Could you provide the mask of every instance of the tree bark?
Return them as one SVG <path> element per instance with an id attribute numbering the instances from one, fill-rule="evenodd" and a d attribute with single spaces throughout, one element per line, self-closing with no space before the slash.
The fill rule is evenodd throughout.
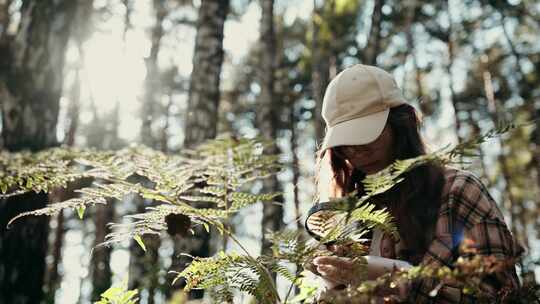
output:
<path id="1" fill-rule="evenodd" d="M 49 254 L 52 256 L 52 262 L 48 265 L 45 278 L 46 292 L 47 301 L 53 302 L 56 290 L 59 289 L 61 278 L 58 268 L 61 262 L 62 256 L 62 249 L 64 241 L 64 236 L 66 229 L 64 226 L 65 218 L 63 210 L 62 209 L 56 217 L 56 227 L 54 227 L 54 237 L 52 243 L 52 247 Z M 75 142 L 75 137 L 78 128 L 80 103 L 80 88 L 79 69 L 77 69 L 75 79 L 70 92 L 70 103 L 68 113 L 69 126 L 65 134 L 64 143 L 67 147 L 72 147 Z M 73 189 L 59 189 L 58 192 L 49 193 L 49 201 L 55 201 L 60 202 L 68 199 L 74 196 Z"/>
<path id="2" fill-rule="evenodd" d="M 512 181 L 510 167 L 507 157 L 505 153 L 506 148 L 506 144 L 503 139 L 499 137 L 498 139 L 501 150 L 498 158 L 505 183 L 505 194 L 507 197 L 505 209 L 509 211 L 510 217 L 510 224 L 511 230 L 514 236 L 522 241 L 527 248 L 529 248 L 529 242 L 526 230 L 527 223 L 525 217 L 525 212 L 523 202 L 518 202 L 512 190 Z M 487 107 L 491 120 L 496 127 L 501 120 L 501 113 L 499 104 L 495 97 L 492 83 L 491 74 L 488 68 L 489 64 L 487 55 L 484 55 L 483 62 L 482 77 L 484 89 L 488 103 Z M 518 233 L 518 221 L 521 226 L 522 234 Z M 520 211 L 515 211 L 517 206 Z M 523 270 L 527 270 L 521 265 Z"/>
<path id="3" fill-rule="evenodd" d="M 14 43 L 11 47 L 11 65 L 9 70 L 1 71 L 0 96 L 2 100 L 2 120 L 4 147 L 11 151 L 19 151 L 25 149 L 36 151 L 57 144 L 56 129 L 63 79 L 62 72 L 64 64 L 64 56 L 76 3 L 72 1 L 49 1 L 27 1 L 23 3 L 21 14 L 21 23 Z"/>
<path id="4" fill-rule="evenodd" d="M 215 138 L 217 131 L 216 124 L 218 117 L 218 108 L 220 97 L 220 77 L 224 54 L 223 47 L 223 37 L 224 23 L 229 10 L 229 0 L 202 0 L 199 12 L 199 16 L 197 24 L 197 31 L 193 61 L 193 69 L 190 80 L 188 108 L 185 119 L 185 132 L 184 147 L 191 148 L 208 139 Z"/>
<path id="5" fill-rule="evenodd" d="M 193 62 L 193 68 L 190 80 L 189 90 L 188 107 L 186 112 L 184 130 L 185 135 L 183 144 L 184 148 L 193 148 L 205 141 L 216 137 L 217 133 L 218 109 L 220 98 L 220 82 L 221 70 L 224 56 L 223 43 L 224 24 L 229 11 L 230 0 L 202 0 L 199 10 Z M 171 266 L 171 270 L 181 271 L 189 260 L 178 256 L 181 252 L 187 252 L 192 255 L 206 257 L 211 254 L 210 235 L 198 226 L 194 236 L 185 237 L 180 240 L 175 240 Z M 190 296 L 196 298 L 201 298 L 204 293 L 200 290 L 194 290 Z M 180 287 L 183 283 L 179 282 L 174 287 Z"/>
<path id="6" fill-rule="evenodd" d="M 279 149 L 275 143 L 279 126 L 279 109 L 281 108 L 277 103 L 275 88 L 276 40 L 274 25 L 274 0 L 261 0 L 262 12 L 262 16 L 260 26 L 261 33 L 260 42 L 261 53 L 259 76 L 259 80 L 261 91 L 258 99 L 259 107 L 257 114 L 257 126 L 263 138 L 273 141 L 273 143 L 266 153 L 275 154 L 279 153 Z M 262 231 L 262 254 L 271 253 L 271 244 L 264 235 L 270 231 L 279 231 L 283 226 L 283 199 L 281 196 L 276 199 L 277 204 L 273 203 L 265 203 L 263 206 Z M 265 179 L 263 183 L 263 189 L 268 192 L 278 192 L 280 188 L 277 176 L 274 175 L 269 178 Z"/>
<path id="7" fill-rule="evenodd" d="M 159 147 L 161 151 L 165 153 L 169 152 L 169 133 L 170 123 L 171 109 L 173 105 L 173 94 L 172 89 L 168 94 L 167 99 L 168 97 L 168 100 L 163 113 L 165 120 L 165 124 L 161 130 L 160 134 Z"/>
<path id="8" fill-rule="evenodd" d="M 75 144 L 75 136 L 76 136 L 79 124 L 80 104 L 80 71 L 78 68 L 75 72 L 76 74 L 75 78 L 70 94 L 70 102 L 68 112 L 69 125 L 66 131 L 64 139 L 64 144 L 71 147 Z"/>
<path id="9" fill-rule="evenodd" d="M 448 26 L 448 38 L 447 45 L 448 57 L 448 61 L 445 67 L 449 78 L 449 86 L 451 103 L 453 107 L 454 113 L 455 124 L 455 128 L 456 136 L 459 143 L 463 141 L 461 134 L 461 120 L 459 116 L 459 105 L 457 100 L 455 91 L 454 86 L 454 76 L 452 71 L 454 62 L 455 54 L 455 43 L 453 39 L 453 21 L 450 4 L 446 4 L 449 25 Z"/>
<path id="10" fill-rule="evenodd" d="M 377 58 L 379 54 L 380 50 L 380 46 L 381 34 L 380 36 L 382 21 L 382 8 L 385 4 L 385 0 L 375 0 L 371 21 L 371 26 L 366 47 L 362 55 L 362 60 L 364 64 L 372 65 L 376 65 Z"/>
<path id="11" fill-rule="evenodd" d="M 156 105 L 159 101 L 160 89 L 158 62 L 158 57 L 161 46 L 161 40 L 164 34 L 163 23 L 167 13 L 165 5 L 165 0 L 154 0 L 153 2 L 155 14 L 155 24 L 152 29 L 151 38 L 151 48 L 149 57 L 145 60 L 146 64 L 145 93 L 141 113 L 142 120 L 141 133 L 141 139 L 142 143 L 150 147 L 155 147 L 157 139 L 152 129 L 152 123 L 155 118 Z"/>
<path id="12" fill-rule="evenodd" d="M 11 4 L 12 0 L 0 0 L 0 39 L 1 41 L 4 34 L 5 34 L 7 30 L 10 23 L 11 17 L 9 12 L 9 8 Z"/>
<path id="13" fill-rule="evenodd" d="M 2 135 L 4 147 L 10 151 L 20 151 L 25 149 L 36 151 L 57 145 L 56 128 L 63 78 L 62 73 L 65 51 L 77 2 L 70 0 L 57 1 L 49 0 L 22 1 L 20 25 L 13 44 L 9 45 L 9 60 L 5 61 L 9 66 L 0 70 L 0 96 L 2 111 Z M 43 297 L 43 285 L 47 247 L 48 217 L 30 217 L 22 219 L 9 230 L 5 228 L 8 220 L 22 212 L 44 207 L 47 200 L 47 195 L 31 193 L 0 201 L 0 287 L 0 303 L 39 303 Z"/>
<path id="14" fill-rule="evenodd" d="M 107 224 L 113 222 L 114 218 L 114 202 L 110 201 L 105 205 L 96 205 L 94 217 L 95 236 L 91 261 L 91 272 L 92 288 L 91 301 L 99 301 L 101 293 L 102 293 L 110 287 L 112 283 L 112 273 L 110 265 L 110 259 L 112 251 L 112 247 L 108 246 L 95 247 L 105 241 L 105 236 L 112 231 Z"/>
<path id="15" fill-rule="evenodd" d="M 313 28 L 312 47 L 312 93 L 315 104 L 314 114 L 315 134 L 318 143 L 322 143 L 325 132 L 325 123 L 321 114 L 324 95 L 327 86 L 329 82 L 329 69 L 330 63 L 328 47 L 325 42 L 320 40 L 321 8 L 317 6 L 317 1 L 313 0 L 313 20 L 312 24 Z"/>
<path id="16" fill-rule="evenodd" d="M 146 303 L 150 304 L 154 303 L 154 296 L 159 285 L 159 272 L 162 265 L 159 260 L 159 249 L 161 242 L 159 237 L 152 235 L 150 236 L 145 236 L 144 241 L 146 248 L 146 253 L 135 241 L 131 241 L 129 248 L 130 252 L 129 277 L 129 289 L 137 289 L 141 292 L 146 289 L 147 298 Z M 137 213 L 141 213 L 145 212 L 146 203 L 151 203 L 147 200 L 137 196 L 133 201 L 138 205 L 137 209 Z"/>

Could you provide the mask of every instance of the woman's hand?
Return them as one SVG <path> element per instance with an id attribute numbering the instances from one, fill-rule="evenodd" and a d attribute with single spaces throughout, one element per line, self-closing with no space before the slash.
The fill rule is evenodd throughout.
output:
<path id="1" fill-rule="evenodd" d="M 316 268 L 316 271 L 320 273 L 324 278 L 345 284 L 358 283 L 358 280 L 362 281 L 368 279 L 372 280 L 384 274 L 394 270 L 403 269 L 407 270 L 412 267 L 410 264 L 404 261 L 368 255 L 358 258 L 352 258 L 333 256 L 318 257 L 313 260 L 313 264 Z"/>
<path id="2" fill-rule="evenodd" d="M 331 256 L 322 256 L 314 259 L 313 263 L 316 267 L 318 272 L 323 278 L 331 283 L 335 283 L 334 287 L 341 284 L 350 285 L 355 285 L 359 284 L 367 279 L 367 264 L 364 258 L 355 258 L 355 259 L 343 257 Z"/>
<path id="3" fill-rule="evenodd" d="M 385 273 L 398 269 L 407 269 L 412 266 L 404 261 L 389 259 L 376 256 L 367 256 L 357 259 L 343 257 L 329 256 L 322 256 L 314 259 L 313 264 L 320 276 L 324 279 L 328 289 L 333 289 L 338 286 L 343 285 L 349 285 L 356 286 L 368 280 L 373 280 Z M 390 297 L 400 301 L 406 299 L 410 288 L 410 281 L 402 282 L 391 288 L 387 286 L 381 286 L 379 295 L 383 297 Z"/>

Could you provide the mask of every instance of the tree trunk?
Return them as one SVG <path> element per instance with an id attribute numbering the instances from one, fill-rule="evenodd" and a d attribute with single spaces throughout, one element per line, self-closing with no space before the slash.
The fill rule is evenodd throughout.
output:
<path id="1" fill-rule="evenodd" d="M 415 71 L 416 97 L 420 99 L 419 102 L 419 106 L 421 111 L 424 116 L 428 116 L 432 114 L 435 110 L 435 106 L 428 96 L 425 95 L 423 83 L 423 79 L 422 72 L 418 64 L 418 60 L 416 50 L 416 45 L 413 30 L 413 26 L 416 21 L 416 10 L 418 5 L 417 1 L 413 0 L 408 4 L 404 29 L 407 43 L 407 51 L 410 55 L 412 59 L 413 66 Z M 404 78 L 403 85 L 404 87 L 407 81 Z"/>
<path id="2" fill-rule="evenodd" d="M 114 218 L 114 207 L 115 205 L 113 201 L 109 201 L 107 205 L 96 205 L 94 217 L 95 236 L 92 255 L 90 264 L 91 268 L 92 291 L 91 298 L 92 301 L 99 301 L 101 294 L 111 286 L 112 280 L 111 282 L 112 274 L 110 264 L 110 259 L 112 251 L 112 247 L 108 246 L 95 247 L 97 246 L 105 241 L 105 236 L 112 231 L 107 224 L 113 222 Z"/>
<path id="3" fill-rule="evenodd" d="M 90 263 L 90 272 L 92 283 L 92 292 L 91 297 L 92 301 L 97 301 L 101 298 L 100 295 L 112 285 L 112 273 L 110 263 L 112 251 L 112 247 L 108 246 L 96 247 L 105 241 L 106 235 L 112 232 L 111 228 L 108 224 L 113 222 L 115 217 L 115 207 L 119 201 L 112 199 L 105 205 L 96 205 L 94 217 L 94 237 L 93 251 Z M 104 150 L 109 150 L 118 149 L 117 145 L 119 140 L 118 136 L 119 114 L 119 102 L 117 101 L 111 117 L 108 122 L 112 127 L 107 129 L 107 133 L 103 134 L 101 144 L 98 148 Z"/>
<path id="4" fill-rule="evenodd" d="M 258 101 L 259 107 L 257 114 L 257 126 L 263 138 L 274 142 L 267 152 L 271 154 L 275 154 L 279 153 L 279 149 L 275 143 L 279 126 L 279 109 L 281 108 L 277 103 L 275 89 L 276 40 L 274 26 L 274 0 L 261 0 L 262 12 L 262 16 L 260 25 L 261 35 L 260 41 L 261 53 L 259 77 L 261 90 Z M 271 244 L 267 239 L 265 235 L 269 231 L 279 231 L 283 226 L 283 209 L 282 204 L 267 203 L 263 205 L 262 232 L 262 254 L 271 253 Z M 276 175 L 265 179 L 263 189 L 268 192 L 277 192 L 280 188 Z M 277 200 L 280 203 L 284 203 L 281 195 Z"/>
<path id="5" fill-rule="evenodd" d="M 141 139 L 142 143 L 150 147 L 155 147 L 157 139 L 152 129 L 152 122 L 154 121 L 156 112 L 156 105 L 159 101 L 160 89 L 158 62 L 158 57 L 161 45 L 161 40 L 164 34 L 163 23 L 167 13 L 165 5 L 165 0 L 154 0 L 153 2 L 155 13 L 155 24 L 152 29 L 151 38 L 151 45 L 150 56 L 145 60 L 146 64 L 145 93 L 141 113 L 142 120 L 141 133 Z"/>
<path id="6" fill-rule="evenodd" d="M 154 296 L 159 285 L 159 272 L 162 265 L 159 260 L 159 248 L 161 244 L 159 237 L 152 235 L 143 237 L 146 248 L 146 253 L 135 241 L 131 241 L 129 248 L 130 252 L 129 277 L 129 289 L 138 289 L 141 295 L 143 290 L 147 290 L 147 299 L 146 303 L 150 304 L 154 303 Z M 137 213 L 145 212 L 147 200 L 137 196 L 134 201 L 137 205 Z"/>
<path id="7" fill-rule="evenodd" d="M 188 108 L 185 120 L 185 132 L 184 147 L 191 148 L 208 139 L 215 138 L 217 131 L 216 124 L 218 117 L 218 108 L 220 97 L 220 77 L 224 54 L 223 47 L 223 37 L 224 23 L 229 10 L 229 0 L 202 0 L 201 3 L 197 25 L 197 31 L 193 61 L 193 69 L 190 80 Z"/>
<path id="8" fill-rule="evenodd" d="M 56 216 L 56 224 L 54 228 L 54 237 L 52 243 L 52 247 L 49 252 L 52 257 L 52 262 L 48 265 L 45 278 L 46 291 L 47 295 L 47 301 L 54 302 L 55 291 L 60 287 L 61 276 L 58 270 L 58 266 L 61 262 L 64 237 L 66 229 L 64 226 L 65 218 L 63 210 Z M 80 88 L 79 69 L 77 69 L 75 79 L 70 92 L 70 102 L 68 112 L 69 125 L 64 137 L 64 144 L 69 147 L 73 146 L 75 142 L 75 137 L 78 128 L 80 103 Z M 58 192 L 54 192 L 49 195 L 49 201 L 54 202 L 60 202 L 73 197 L 73 189 L 59 189 Z"/>
<path id="9" fill-rule="evenodd" d="M 69 0 L 58 1 L 46 0 L 22 2 L 20 25 L 13 44 L 9 45 L 9 68 L 0 70 L 0 97 L 2 109 L 2 135 L 4 147 L 10 151 L 18 151 L 26 149 L 36 151 L 57 145 L 56 128 L 63 78 L 64 55 L 77 2 Z M 30 217 L 22 219 L 9 230 L 5 229 L 7 221 L 21 212 L 44 207 L 47 200 L 47 195 L 31 193 L 0 201 L 0 287 L 0 303 L 39 303 L 43 297 L 43 285 L 47 247 L 48 217 Z"/>
<path id="10" fill-rule="evenodd" d="M 165 110 L 164 114 L 165 118 L 165 124 L 160 133 L 160 143 L 159 147 L 161 151 L 165 153 L 169 152 L 169 133 L 170 123 L 171 109 L 173 105 L 173 94 L 172 89 L 167 96 L 168 100 L 164 110 Z"/>
<path id="11" fill-rule="evenodd" d="M 318 143 L 322 143 L 325 131 L 325 122 L 324 122 L 321 114 L 324 95 L 327 86 L 329 82 L 329 66 L 330 64 L 328 55 L 329 51 L 325 42 L 320 40 L 320 35 L 321 9 L 317 5 L 317 1 L 313 0 L 313 20 L 312 24 L 313 28 L 312 47 L 312 93 L 315 104 L 314 114 L 315 134 Z"/>
<path id="12" fill-rule="evenodd" d="M 58 268 L 60 264 L 62 257 L 62 249 L 64 241 L 64 236 L 66 229 L 64 226 L 65 217 L 64 216 L 64 210 L 61 210 L 59 214 L 56 217 L 56 226 L 54 229 L 54 237 L 51 250 L 52 262 L 48 265 L 47 270 L 45 274 L 45 283 L 46 301 L 53 303 L 56 291 L 60 287 L 61 277 Z"/>
<path id="13" fill-rule="evenodd" d="M 79 124 L 80 104 L 80 71 L 81 70 L 77 69 L 75 78 L 70 94 L 70 102 L 68 111 L 68 115 L 69 125 L 66 131 L 64 139 L 64 144 L 71 147 L 75 144 L 75 138 Z"/>
<path id="14" fill-rule="evenodd" d="M 291 101 L 289 122 L 290 122 L 291 139 L 290 144 L 291 144 L 292 162 L 291 168 L 293 176 L 292 178 L 293 188 L 293 196 L 295 212 L 296 227 L 299 231 L 303 229 L 303 224 L 301 223 L 301 219 L 302 215 L 300 207 L 299 194 L 298 183 L 301 175 L 300 170 L 300 163 L 298 157 L 298 151 L 299 147 L 298 145 L 299 137 L 297 133 L 296 126 L 297 123 L 294 108 L 294 102 Z"/>
<path id="15" fill-rule="evenodd" d="M 448 22 L 449 22 L 448 29 L 448 38 L 447 45 L 448 57 L 448 61 L 445 67 L 449 78 L 449 86 L 451 103 L 453 107 L 454 112 L 455 126 L 455 130 L 458 142 L 462 142 L 463 140 L 461 133 L 461 121 L 459 115 L 459 107 L 455 92 L 454 85 L 453 67 L 455 55 L 455 46 L 453 38 L 453 20 L 450 6 L 447 2 L 447 6 Z"/>
<path id="16" fill-rule="evenodd" d="M 512 181 L 509 162 L 505 153 L 506 145 L 503 139 L 499 137 L 498 138 L 501 149 L 498 159 L 500 164 L 503 177 L 505 181 L 505 194 L 508 199 L 506 200 L 505 209 L 509 211 L 510 215 L 510 225 L 513 236 L 521 240 L 526 247 L 530 249 L 528 237 L 526 230 L 527 224 L 525 217 L 525 211 L 523 202 L 518 202 L 512 190 Z M 483 81 L 484 89 L 488 103 L 487 107 L 492 121 L 496 127 L 501 120 L 500 108 L 495 96 L 492 83 L 491 74 L 488 69 L 489 63 L 487 55 L 483 55 Z M 521 226 L 522 232 L 520 235 L 518 232 L 518 221 Z M 521 267 L 525 272 L 527 270 L 523 266 L 522 261 L 520 261 Z M 520 211 L 515 211 L 517 206 Z"/>
<path id="17" fill-rule="evenodd" d="M 515 62 L 515 66 L 520 79 L 522 90 L 519 90 L 518 94 L 523 98 L 526 110 L 527 108 L 533 118 L 534 118 L 537 111 L 533 100 L 531 100 L 531 93 L 534 91 L 535 85 L 530 85 L 521 65 L 521 58 L 522 56 L 518 51 L 506 27 L 506 16 L 503 10 L 496 5 L 492 7 L 501 15 L 501 25 L 505 39 L 510 48 L 511 54 L 514 58 Z M 530 247 L 527 231 L 527 219 L 526 210 L 523 204 L 519 204 L 519 212 L 514 212 L 514 209 L 510 209 L 513 218 L 512 221 L 520 220 L 522 232 L 521 238 L 527 248 Z M 535 168 L 536 172 L 536 184 L 540 186 L 540 146 L 538 142 L 534 142 L 536 146 L 531 150 L 532 158 L 532 162 L 536 164 Z M 529 283 L 536 283 L 534 272 L 522 265 L 524 282 Z M 503 154 L 501 160 L 501 162 L 503 169 L 503 174 L 508 171 L 508 166 Z M 487 67 L 483 77 L 488 78 L 485 82 L 489 81 L 489 86 L 491 89 L 491 81 Z M 492 91 L 490 95 L 487 91 L 488 100 L 492 99 L 492 102 L 496 102 Z M 540 128 L 540 122 L 536 121 L 536 133 Z M 489 66 L 488 62 L 485 62 L 485 67 Z M 516 224 L 512 223 L 512 227 L 515 231 L 514 225 Z M 488 57 L 487 56 L 483 58 L 487 61 Z M 516 237 L 518 237 L 517 232 L 514 232 Z M 516 202 L 512 202 L 512 208 Z"/>
<path id="18" fill-rule="evenodd" d="M 185 136 L 183 146 L 187 148 L 192 148 L 205 141 L 216 137 L 217 132 L 218 110 L 220 98 L 220 78 L 224 54 L 223 45 L 223 38 L 224 24 L 229 11 L 230 0 L 202 0 L 199 10 L 193 62 L 193 68 L 190 80 L 188 106 L 185 118 L 184 132 Z M 210 235 L 199 227 L 195 230 L 195 235 L 181 240 L 175 240 L 171 266 L 171 270 L 181 271 L 189 260 L 178 256 L 181 252 L 187 252 L 194 256 L 210 256 Z M 200 298 L 204 293 L 200 290 L 195 290 L 191 292 L 191 297 Z M 181 283 L 176 285 L 181 287 Z"/>
<path id="19" fill-rule="evenodd" d="M 519 80 L 522 84 L 523 89 L 519 91 L 519 95 L 523 98 L 525 106 L 528 110 L 532 117 L 531 119 L 535 119 L 538 111 L 536 108 L 535 103 L 531 98 L 532 93 L 536 87 L 534 84 L 530 84 L 521 66 L 521 59 L 522 55 L 519 53 L 506 28 L 506 18 L 504 11 L 494 6 L 494 7 L 501 16 L 501 25 L 505 39 L 509 46 L 515 61 L 515 66 L 519 76 Z M 531 150 L 532 156 L 532 160 L 536 173 L 536 182 L 540 189 L 540 136 L 536 136 L 535 140 L 533 140 L 534 146 Z M 524 206 L 520 206 L 521 210 L 518 217 L 522 220 L 523 229 L 526 229 L 525 214 Z M 540 121 L 536 120 L 535 126 L 537 135 L 540 131 Z M 534 274 L 531 276 L 525 276 L 529 280 L 535 282 Z M 527 234 L 525 230 L 524 235 L 524 240 L 528 243 Z M 537 201 L 537 205 L 540 205 L 539 201 Z"/>
<path id="20" fill-rule="evenodd" d="M 35 151 L 56 145 L 56 129 L 63 79 L 62 72 L 64 64 L 64 55 L 69 35 L 70 26 L 75 9 L 75 1 L 27 1 L 23 3 L 21 15 L 21 23 L 14 44 L 10 47 L 11 69 L 1 71 L 0 95 L 2 102 L 2 135 L 5 147 L 11 151 L 19 151 L 25 149 Z"/>
<path id="21" fill-rule="evenodd" d="M 385 0 L 375 0 L 371 21 L 371 25 L 367 43 L 366 47 L 362 53 L 362 60 L 364 64 L 372 65 L 376 65 L 377 58 L 380 52 L 380 44 L 381 38 L 380 31 L 381 33 L 382 15 L 382 7 L 384 6 Z"/>
<path id="22" fill-rule="evenodd" d="M 84 62 L 82 54 L 83 43 L 89 35 L 90 31 L 91 18 L 93 11 L 93 0 L 79 0 L 79 4 L 76 9 L 76 15 L 72 31 L 73 40 L 75 40 L 79 53 L 79 65 L 75 67 L 75 76 L 69 92 L 68 121 L 69 123 L 64 136 L 63 144 L 69 147 L 75 146 L 75 138 L 78 131 L 79 124 L 80 104 L 80 73 Z M 59 269 L 62 258 L 62 252 L 64 241 L 64 236 L 67 229 L 64 225 L 66 220 L 63 209 L 55 218 L 55 225 L 50 227 L 54 234 L 48 254 L 52 258 L 52 262 L 47 265 L 47 270 L 45 276 L 46 303 L 50 303 L 54 302 L 56 292 L 60 286 L 62 278 Z M 84 184 L 89 184 L 92 180 L 79 180 L 68 186 L 68 188 L 60 189 L 49 194 L 49 202 L 60 202 L 75 197 L 74 189 L 80 187 Z"/>
<path id="23" fill-rule="evenodd" d="M 11 4 L 12 0 L 0 0 L 0 39 L 1 41 L 4 34 L 5 34 L 7 30 L 10 23 L 11 17 L 9 12 L 9 8 Z"/>

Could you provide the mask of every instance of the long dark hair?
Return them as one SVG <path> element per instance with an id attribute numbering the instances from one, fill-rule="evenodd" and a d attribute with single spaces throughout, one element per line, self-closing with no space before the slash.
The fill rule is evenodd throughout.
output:
<path id="1" fill-rule="evenodd" d="M 406 248 L 398 253 L 400 259 L 404 259 L 414 264 L 418 264 L 426 251 L 433 237 L 434 230 L 439 211 L 444 180 L 443 168 L 435 164 L 430 163 L 418 167 L 405 174 L 405 180 L 388 191 L 373 198 L 372 202 L 381 208 L 386 207 L 394 218 L 401 238 Z M 394 159 L 406 159 L 416 157 L 427 153 L 427 148 L 420 134 L 421 119 L 414 108 L 406 103 L 399 106 L 391 108 L 387 123 L 391 128 L 393 135 Z M 318 172 L 321 173 L 321 165 L 327 151 L 333 176 L 332 190 L 336 196 L 344 195 L 356 189 L 360 197 L 364 192 L 361 181 L 366 177 L 364 173 L 351 167 L 330 148 L 326 150 L 317 152 Z M 319 183 L 318 176 L 315 183 Z"/>

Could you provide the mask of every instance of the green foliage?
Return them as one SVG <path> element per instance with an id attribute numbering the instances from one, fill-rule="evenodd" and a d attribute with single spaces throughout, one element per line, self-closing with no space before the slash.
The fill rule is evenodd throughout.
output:
<path id="1" fill-rule="evenodd" d="M 267 238 L 272 244 L 272 253 L 274 257 L 279 259 L 283 261 L 287 261 L 293 264 L 302 264 L 305 259 L 305 254 L 308 253 L 309 247 L 303 237 L 302 231 L 284 230 L 285 231 L 276 232 L 267 234 Z"/>
<path id="2" fill-rule="evenodd" d="M 322 303 L 367 303 L 372 299 L 378 296 L 381 290 L 396 290 L 401 286 L 418 279 L 431 280 L 437 283 L 430 293 L 430 296 L 435 297 L 443 286 L 443 282 L 453 282 L 453 286 L 461 288 L 465 294 L 473 294 L 475 297 L 475 303 L 494 303 L 493 295 L 486 293 L 482 285 L 490 274 L 498 273 L 505 267 L 514 267 L 514 261 L 505 261 L 499 260 L 493 256 L 476 256 L 469 258 L 459 258 L 453 269 L 445 266 L 439 267 L 433 267 L 429 265 L 424 265 L 416 266 L 408 270 L 395 270 L 385 274 L 372 281 L 367 281 L 357 286 L 350 286 L 343 290 L 332 290 L 324 293 L 317 299 Z M 531 303 L 527 301 L 523 302 L 522 295 L 518 295 L 521 291 L 515 291 L 515 294 L 501 294 L 495 303 Z M 386 297 L 395 301 L 402 302 L 397 294 Z M 532 295 L 528 294 L 529 300 Z M 539 299 L 536 295 L 535 299 Z"/>
<path id="3" fill-rule="evenodd" d="M 138 290 L 128 290 L 127 285 L 127 280 L 123 280 L 125 281 L 119 286 L 113 286 L 102 293 L 100 301 L 94 303 L 97 304 L 135 304 L 139 302 L 137 296 L 138 294 Z"/>
<path id="4" fill-rule="evenodd" d="M 348 243 L 352 241 L 358 241 L 373 228 L 377 228 L 391 235 L 397 236 L 397 230 L 389 213 L 384 209 L 376 210 L 376 206 L 367 201 L 367 197 L 359 200 L 353 193 L 343 198 L 335 199 L 331 200 L 332 210 L 322 214 L 318 220 L 321 226 L 318 231 L 324 236 L 321 240 L 322 244 L 331 243 Z"/>
<path id="5" fill-rule="evenodd" d="M 437 162 L 444 165 L 462 163 L 464 157 L 476 155 L 472 151 L 488 139 L 517 127 L 512 125 L 498 128 L 474 139 L 464 142 L 452 149 L 443 149 L 417 158 L 397 161 L 379 173 L 367 176 L 363 182 L 367 193 L 359 199 L 353 195 L 333 201 L 330 216 L 319 219 L 324 236 L 319 242 L 307 242 L 300 231 L 285 231 L 268 235 L 273 244 L 272 256 L 253 257 L 237 240 L 225 224 L 226 220 L 241 209 L 256 203 L 271 201 L 277 193 L 256 194 L 244 191 L 251 182 L 268 177 L 279 169 L 277 156 L 269 156 L 262 153 L 267 144 L 252 140 L 227 138 L 211 141 L 182 155 L 173 156 L 142 147 L 125 149 L 115 153 L 109 152 L 62 150 L 51 150 L 34 159 L 28 154 L 3 154 L 0 162 L 14 178 L 9 180 L 5 173 L 0 180 L 0 187 L 9 188 L 5 196 L 31 191 L 42 191 L 65 185 L 74 178 L 91 177 L 96 179 L 92 186 L 78 190 L 81 196 L 20 215 L 12 220 L 29 215 L 51 215 L 65 208 L 76 208 L 81 218 L 86 207 L 97 203 L 106 204 L 109 198 L 121 199 L 134 194 L 156 202 L 143 213 L 126 216 L 128 222 L 113 225 L 114 232 L 106 236 L 105 245 L 132 238 L 145 250 L 143 235 L 151 234 L 158 235 L 165 230 L 182 235 L 188 232 L 191 225 L 214 226 L 242 248 L 243 254 L 221 252 L 210 258 L 193 257 L 193 262 L 175 277 L 175 281 L 181 278 L 186 280 L 185 291 L 198 288 L 211 290 L 216 301 L 231 301 L 235 290 L 251 294 L 261 303 L 281 303 L 272 275 L 279 275 L 291 282 L 291 289 L 295 285 L 303 289 L 302 300 L 316 294 L 311 286 L 302 286 L 307 282 L 298 268 L 318 255 L 326 254 L 321 245 L 330 242 L 350 244 L 375 227 L 391 234 L 396 234 L 396 228 L 387 210 L 378 210 L 368 201 L 374 196 L 389 190 L 405 178 L 405 173 L 427 162 Z M 398 277 L 391 276 L 345 291 L 345 299 L 355 295 L 360 299 L 369 299 L 380 286 L 394 280 L 428 277 L 447 279 L 449 275 L 463 275 L 451 271 L 414 268 Z M 170 229 L 169 221 L 173 217 L 182 222 L 177 228 Z M 366 247 L 353 251 L 353 258 L 366 254 Z M 141 177 L 148 179 L 146 183 L 133 182 Z M 297 268 L 295 274 L 291 270 L 292 266 Z"/>
<path id="6" fill-rule="evenodd" d="M 68 183 L 85 176 L 74 163 L 74 158 L 78 156 L 83 156 L 87 153 L 75 149 L 61 148 L 56 148 L 34 153 L 27 152 L 15 153 L 10 153 L 6 151 L 0 151 L 0 189 L 1 193 L 0 198 L 16 195 L 31 191 L 38 192 L 47 192 L 57 187 L 66 187 Z"/>
<path id="7" fill-rule="evenodd" d="M 182 214 L 190 217 L 192 223 L 215 226 L 222 232 L 224 228 L 221 221 L 243 208 L 258 202 L 271 201 L 277 194 L 255 194 L 241 191 L 240 188 L 253 181 L 264 178 L 275 172 L 279 167 L 276 162 L 277 157 L 262 154 L 267 145 L 257 140 L 223 138 L 205 144 L 192 151 L 186 151 L 184 155 L 168 155 L 143 147 L 134 147 L 114 152 L 108 152 L 55 149 L 37 154 L 35 160 L 30 153 L 12 154 L 4 153 L 0 163 L 4 164 L 7 172 L 0 181 L 0 186 L 12 189 L 6 196 L 32 191 L 43 191 L 58 187 L 65 187 L 68 181 L 83 177 L 92 177 L 96 179 L 92 186 L 78 190 L 80 197 L 72 198 L 63 202 L 49 204 L 44 208 L 23 213 L 12 219 L 10 223 L 21 217 L 31 215 L 53 215 L 66 208 L 76 209 L 81 219 L 86 207 L 96 204 L 106 204 L 108 199 L 115 198 L 121 200 L 131 193 L 145 198 L 154 200 L 158 206 L 148 208 L 147 212 L 126 216 L 131 222 L 113 225 L 115 232 L 108 235 L 104 245 L 135 237 L 140 245 L 144 245 L 142 238 L 145 234 L 158 234 L 167 228 L 165 218 L 171 214 Z M 147 179 L 147 183 L 133 183 L 135 175 Z M 210 207 L 200 208 L 199 203 L 209 203 Z M 10 179 L 10 175 L 16 178 Z"/>
<path id="8" fill-rule="evenodd" d="M 264 266 L 270 261 L 266 261 L 261 257 L 255 260 L 249 256 L 245 256 L 234 253 L 228 253 L 220 252 L 213 257 L 209 258 L 195 258 L 189 266 L 176 276 L 175 281 L 180 278 L 185 278 L 187 283 L 184 290 L 188 291 L 195 288 L 208 289 L 212 289 L 216 302 L 228 301 L 232 300 L 232 290 L 235 289 L 248 293 L 256 297 L 258 303 L 278 303 L 278 297 L 277 292 L 268 271 Z M 272 265 L 271 269 L 281 272 L 283 269 L 270 262 Z"/>

